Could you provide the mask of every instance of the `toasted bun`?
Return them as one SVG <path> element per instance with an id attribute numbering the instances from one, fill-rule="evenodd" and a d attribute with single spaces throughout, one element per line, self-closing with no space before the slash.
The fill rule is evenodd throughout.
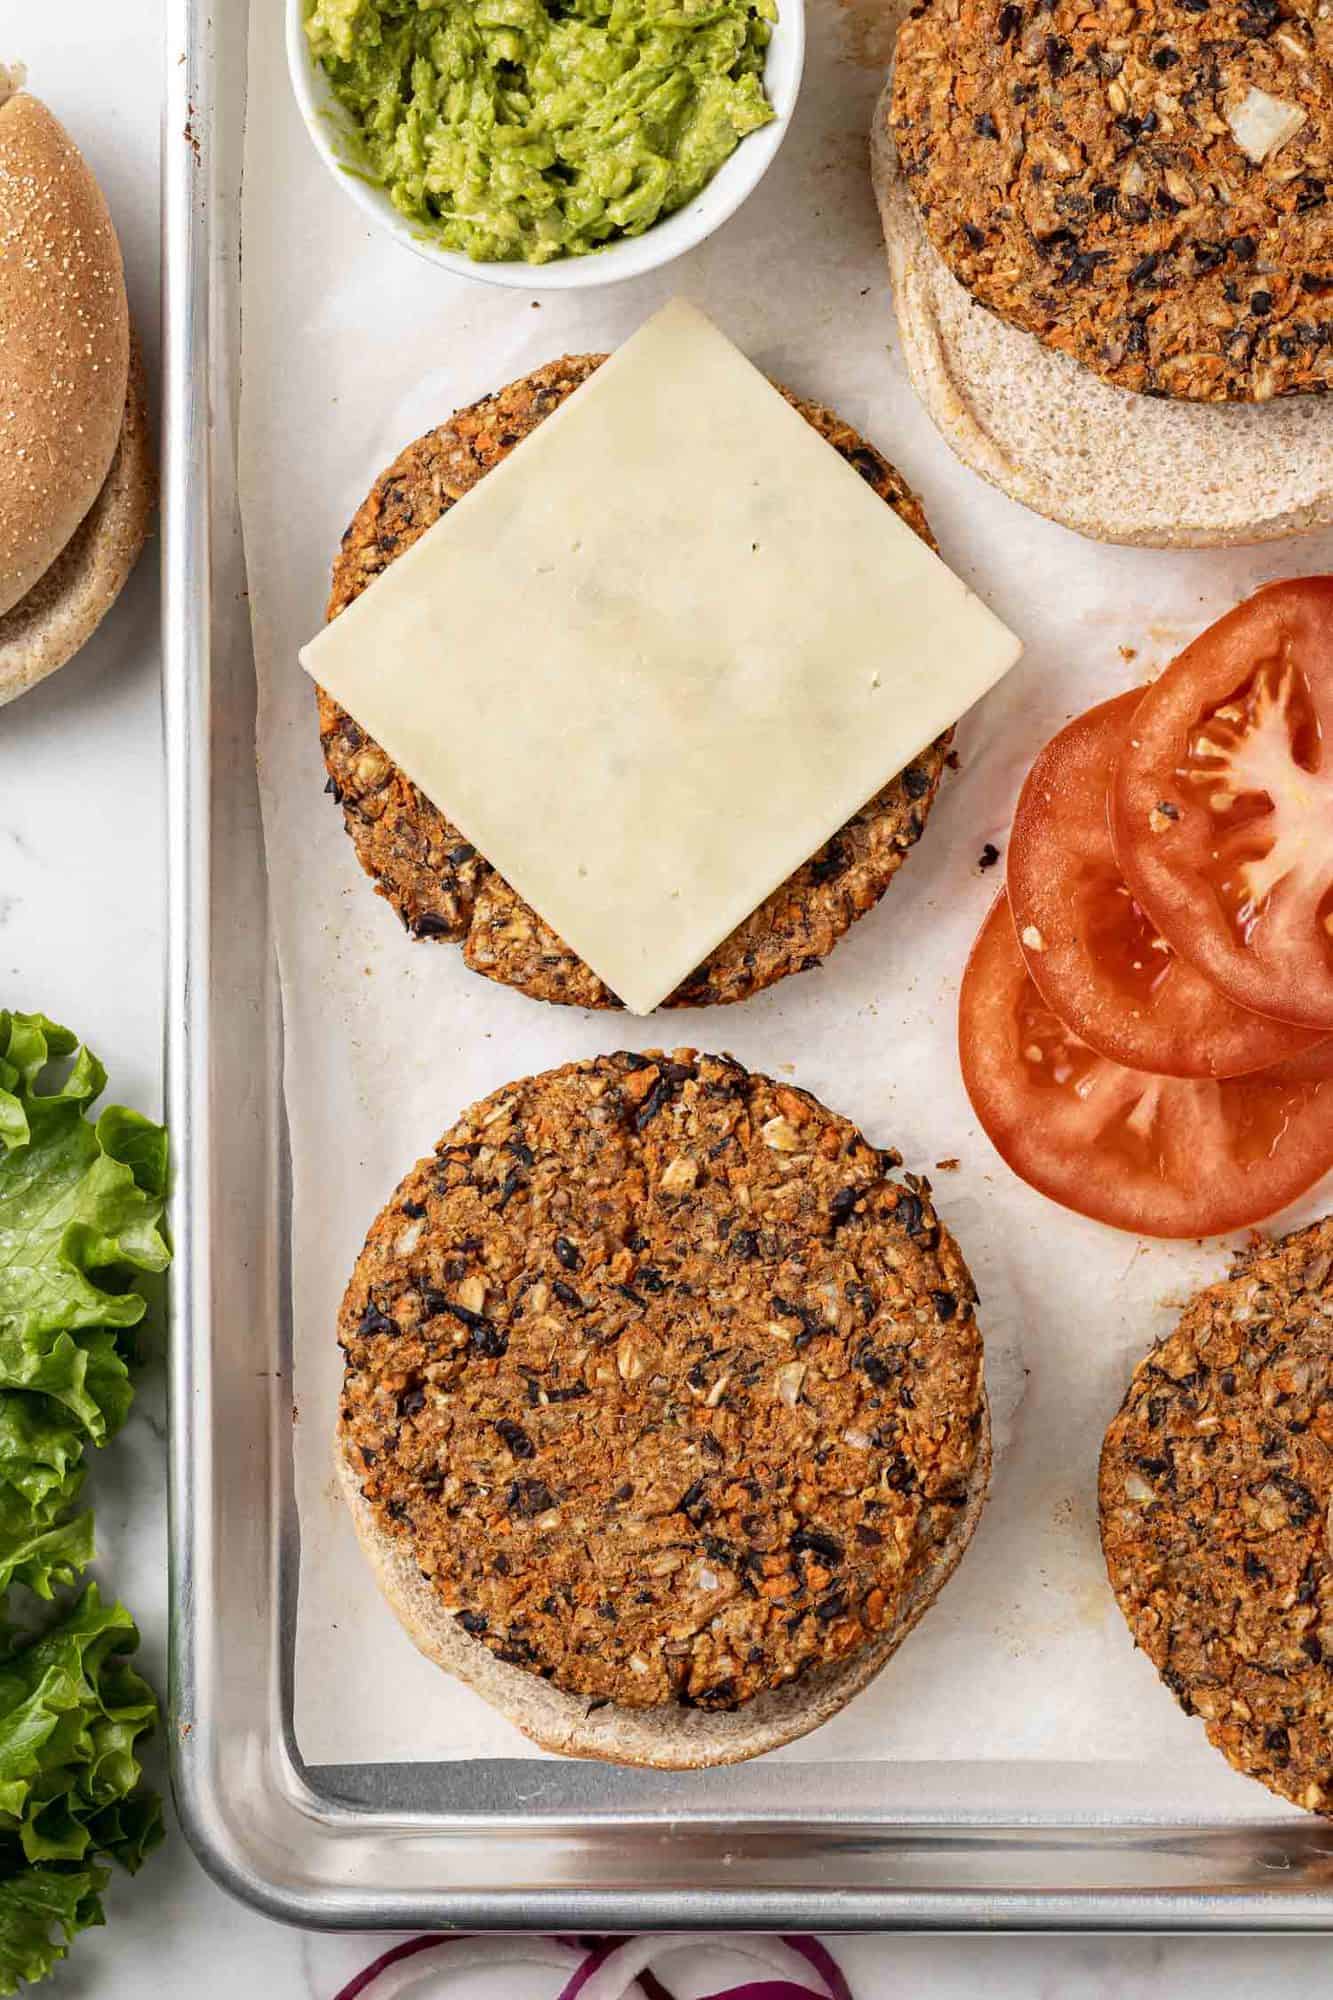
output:
<path id="1" fill-rule="evenodd" d="M 872 175 L 885 237 L 902 348 L 915 388 L 940 431 L 963 461 L 1022 504 L 1085 535 L 1113 542 L 1168 547 L 1204 547 L 1270 540 L 1333 523 L 1333 397 L 1293 397 L 1262 405 L 1208 406 L 1150 398 L 1111 387 L 1079 364 L 975 304 L 932 247 L 904 184 L 889 126 L 887 86 L 876 109 L 871 136 Z"/>
<path id="2" fill-rule="evenodd" d="M 870 1646 L 846 1661 L 819 1668 L 782 1688 L 762 1695 L 731 1712 L 707 1711 L 675 1705 L 644 1709 L 609 1702 L 599 1706 L 555 1688 L 536 1675 L 506 1663 L 465 1632 L 454 1614 L 446 1610 L 402 1543 L 380 1529 L 345 1452 L 339 1449 L 338 1466 L 342 1489 L 360 1541 L 386 1599 L 420 1652 L 467 1684 L 539 1746 L 554 1753 L 629 1765 L 685 1770 L 738 1763 L 798 1739 L 832 1717 L 871 1682 L 926 1611 L 957 1566 L 974 1533 L 986 1498 L 991 1464 L 990 1410 L 983 1399 L 983 1422 L 968 1497 L 953 1532 L 905 1600 L 898 1621 Z"/>
<path id="3" fill-rule="evenodd" d="M 144 544 L 156 498 L 156 478 L 141 359 L 134 344 L 117 446 L 103 486 L 73 535 L 32 589 L 0 618 L 0 706 L 12 700 L 65 663 L 86 642 L 118 596 Z"/>
<path id="4" fill-rule="evenodd" d="M 21 91 L 0 103 L 0 613 L 8 611 L 37 583 L 74 535 L 104 486 L 121 432 L 129 369 L 129 322 L 120 250 L 106 202 L 83 158 L 54 116 L 33 96 Z"/>

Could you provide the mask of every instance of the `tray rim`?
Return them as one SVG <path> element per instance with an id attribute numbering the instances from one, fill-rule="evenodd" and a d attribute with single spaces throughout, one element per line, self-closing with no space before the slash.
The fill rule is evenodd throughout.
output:
<path id="1" fill-rule="evenodd" d="M 213 396 L 224 309 L 217 298 L 219 191 L 213 175 L 219 37 L 233 35 L 226 59 L 242 62 L 249 0 L 166 0 L 163 130 L 163 695 L 167 769 L 166 1101 L 177 1161 L 172 1213 L 177 1256 L 170 1284 L 171 1772 L 181 1826 L 205 1869 L 233 1896 L 277 1920 L 317 1928 L 608 1931 L 639 1929 L 1310 1931 L 1333 1929 L 1333 1831 L 1313 1820 L 1117 1825 L 978 1815 L 890 1825 L 846 1809 L 799 1820 L 788 1815 L 615 1811 L 594 1815 L 383 1811 L 340 1804 L 303 1769 L 284 1722 L 281 1579 L 295 1559 L 281 1511 L 285 1369 L 246 1393 L 265 1514 L 247 1529 L 260 1622 L 222 1657 L 214 1584 L 233 1522 L 215 1452 L 222 1381 L 215 1352 L 214 1238 L 226 1193 L 213 1120 L 214 1053 L 230 1024 L 214 1020 L 210 979 L 214 881 L 211 707 L 215 479 L 232 471 L 216 427 L 228 417 Z M 1161 1868 L 1160 1881 L 1077 1885 L 1058 1877 L 1020 1885 L 1010 1878 L 1017 1862 L 1048 1850 L 1109 1865 L 1118 1855 Z M 267 923 L 256 949 L 255 1020 L 270 1049 L 281 1046 Z M 637 1835 L 645 1863 L 670 1853 L 673 1882 L 615 1881 L 616 1864 Z M 253 1280 L 282 1321 L 282 1230 Z M 276 1190 L 284 1190 L 279 1107 L 269 1105 L 264 1140 Z M 935 1879 L 911 1878 L 922 1854 L 947 1857 Z M 1217 1877 L 1185 1886 L 1201 1859 Z M 374 1874 L 407 1862 L 397 1887 Z M 742 1828 L 754 1845 L 735 1853 Z"/>

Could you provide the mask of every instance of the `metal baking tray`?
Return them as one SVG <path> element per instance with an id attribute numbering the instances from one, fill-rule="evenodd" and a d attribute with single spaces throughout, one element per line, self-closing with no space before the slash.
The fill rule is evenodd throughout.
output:
<path id="1" fill-rule="evenodd" d="M 565 1761 L 492 1760 L 315 1768 L 302 1763 L 291 1729 L 291 1638 L 300 1549 L 291 1478 L 290 1330 L 285 1246 L 289 1208 L 281 1098 L 281 1033 L 254 765 L 255 687 L 236 496 L 235 450 L 247 0 L 168 0 L 165 114 L 165 697 L 169 810 L 168 1105 L 176 1159 L 171 1392 L 172 1746 L 177 1804 L 190 1842 L 223 1886 L 275 1917 L 314 1926 L 526 1928 L 567 1932 L 637 1928 L 1319 1929 L 1333 1927 L 1333 1827 L 1279 1813 L 1255 1786 L 1253 1817 L 1222 1822 L 1186 1813 L 1163 1780 L 1152 1797 L 1105 1765 L 914 1765 L 911 1812 L 886 1810 L 882 1764 L 772 1763 L 687 1775 L 629 1772 Z"/>

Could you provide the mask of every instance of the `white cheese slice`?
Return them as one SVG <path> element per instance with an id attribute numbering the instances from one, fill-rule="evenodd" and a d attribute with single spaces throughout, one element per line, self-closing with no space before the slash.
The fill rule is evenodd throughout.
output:
<path id="1" fill-rule="evenodd" d="M 649 1013 L 802 862 L 1011 667 L 1021 645 L 698 310 L 677 300 L 644 325 L 595 374 L 301 652 L 301 662 L 632 1012 Z"/>

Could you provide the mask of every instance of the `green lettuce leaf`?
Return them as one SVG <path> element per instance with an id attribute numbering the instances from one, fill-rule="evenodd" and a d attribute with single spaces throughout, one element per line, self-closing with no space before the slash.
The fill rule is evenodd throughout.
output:
<path id="1" fill-rule="evenodd" d="M 107 1081 L 101 1064 L 69 1031 L 43 1017 L 0 1011 L 0 1996 L 45 1976 L 79 1930 L 103 1921 L 104 1856 L 133 1871 L 162 1836 L 161 1801 L 142 1788 L 138 1746 L 157 1721 L 156 1697 L 130 1663 L 139 1635 L 122 1606 L 104 1604 L 94 1584 L 71 1604 L 68 1592 L 94 1555 L 92 1514 L 73 1511 L 84 1480 L 86 1448 L 106 1442 L 125 1422 L 132 1398 L 126 1343 L 147 1309 L 140 1281 L 164 1269 L 169 1253 L 160 1229 L 167 1179 L 167 1138 L 161 1126 L 117 1106 L 90 1115 Z M 15 1583 L 56 1607 L 34 1633 L 30 1615 L 15 1616 L 9 1595 Z"/>
<path id="2" fill-rule="evenodd" d="M 37 1596 L 48 1601 L 54 1599 L 56 1585 L 72 1585 L 95 1556 L 93 1517 L 89 1510 L 57 1525 L 8 1538 L 0 1537 L 0 1591 L 7 1592 L 12 1582 L 20 1582 Z"/>
<path id="3" fill-rule="evenodd" d="M 102 1868 L 67 1870 L 38 1867 L 0 1881 L 0 1996 L 16 1995 L 21 1981 L 35 1982 L 45 1978 L 66 1953 L 67 1941 L 80 1931 L 105 1922 L 99 1895 L 108 1878 Z"/>
<path id="4" fill-rule="evenodd" d="M 166 1185 L 166 1139 L 161 1127 L 122 1107 L 107 1108 L 95 1122 L 87 1114 L 106 1083 L 102 1065 L 85 1049 L 74 1050 L 69 1032 L 40 1016 L 0 1013 L 0 1133 L 6 1150 L 0 1158 L 0 1386 L 40 1391 L 63 1403 L 97 1443 L 123 1419 L 128 1403 L 114 1341 L 102 1340 L 96 1369 L 82 1332 L 113 1332 L 137 1325 L 146 1308 L 134 1276 L 165 1270 L 169 1253 L 159 1228 Z M 73 1055 L 65 1080 L 44 1091 L 41 1086 L 51 1063 Z"/>

